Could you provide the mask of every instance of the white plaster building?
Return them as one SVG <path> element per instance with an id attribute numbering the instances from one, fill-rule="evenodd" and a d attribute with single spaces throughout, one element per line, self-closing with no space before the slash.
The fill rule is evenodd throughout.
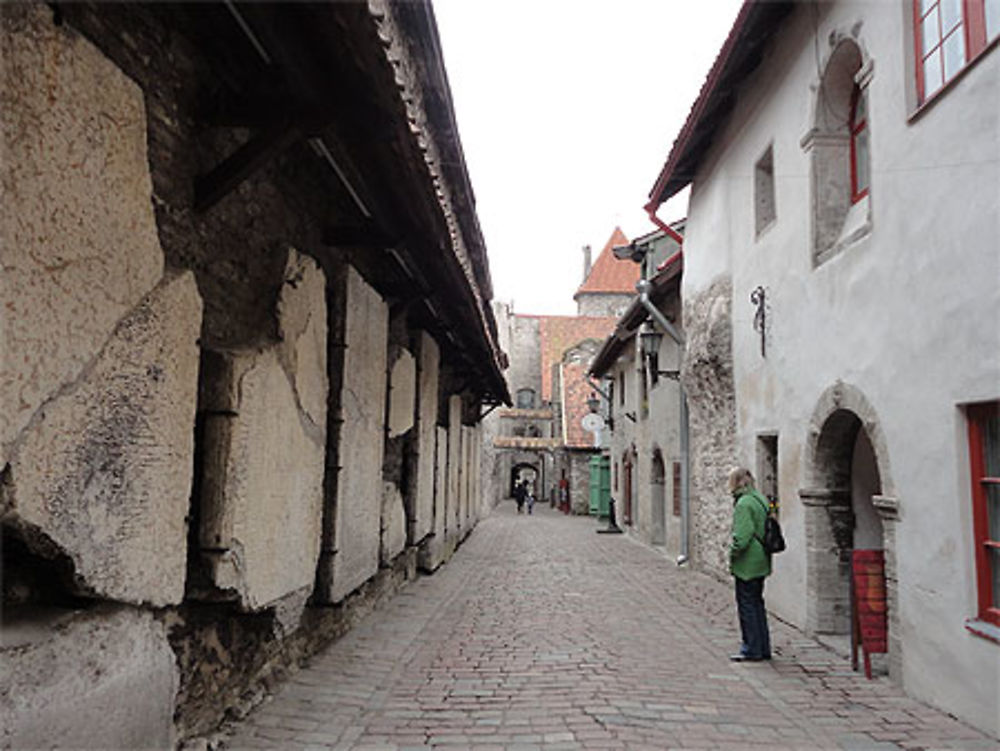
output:
<path id="1" fill-rule="evenodd" d="M 623 313 L 616 326 L 590 364 L 589 373 L 602 381 L 601 413 L 608 427 L 605 453 L 610 469 L 610 493 L 615 502 L 616 522 L 625 532 L 635 534 L 644 542 L 661 548 L 672 557 L 688 557 L 681 489 L 686 459 L 683 454 L 681 393 L 677 378 L 681 346 L 658 324 L 651 322 L 651 313 L 636 294 L 631 304 Z M 619 251 L 641 265 L 643 279 L 648 281 L 647 301 L 668 321 L 676 334 L 682 336 L 675 323 L 679 323 L 682 259 L 677 252 L 680 246 L 661 229 L 630 242 Z M 644 347 L 642 331 L 651 342 Z M 674 226 L 682 230 L 682 222 Z"/>
<path id="2" fill-rule="evenodd" d="M 1000 735 L 1000 581 L 997 410 L 1000 393 L 1000 164 L 1000 5 L 989 0 L 959 2 L 745 3 L 651 192 L 650 212 L 686 185 L 691 185 L 682 286 L 687 343 L 682 376 L 691 410 L 693 503 L 704 520 L 693 542 L 698 563 L 724 573 L 729 516 L 723 476 L 732 462 L 754 467 L 765 490 L 778 496 L 789 548 L 778 559 L 766 593 L 769 609 L 812 632 L 846 634 L 850 624 L 848 576 L 851 549 L 883 549 L 887 560 L 889 675 L 913 695 Z"/>

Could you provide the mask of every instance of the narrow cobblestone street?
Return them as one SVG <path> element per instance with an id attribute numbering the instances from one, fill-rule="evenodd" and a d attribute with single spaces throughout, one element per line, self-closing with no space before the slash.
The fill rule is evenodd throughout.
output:
<path id="1" fill-rule="evenodd" d="M 738 647 L 731 587 L 694 571 L 679 568 L 655 552 L 622 536 L 598 535 L 593 518 L 569 517 L 539 506 L 533 516 L 517 516 L 508 501 L 482 522 L 446 567 L 416 581 L 298 673 L 245 721 L 229 728 L 225 748 L 403 749 L 431 746 L 480 749 L 701 748 L 878 749 L 997 748 L 997 742 L 946 715 L 908 698 L 885 678 L 869 681 L 833 652 L 772 618 L 775 658 L 771 663 L 733 664 L 726 656 Z"/>

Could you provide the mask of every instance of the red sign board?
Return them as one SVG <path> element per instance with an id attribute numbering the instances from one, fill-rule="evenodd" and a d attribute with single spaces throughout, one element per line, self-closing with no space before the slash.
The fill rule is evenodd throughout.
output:
<path id="1" fill-rule="evenodd" d="M 859 645 L 863 651 L 866 677 L 871 678 L 870 654 L 888 652 L 888 613 L 885 577 L 884 554 L 882 550 L 853 550 L 852 555 L 852 595 L 853 625 L 852 652 L 855 669 L 857 665 L 857 649 Z"/>

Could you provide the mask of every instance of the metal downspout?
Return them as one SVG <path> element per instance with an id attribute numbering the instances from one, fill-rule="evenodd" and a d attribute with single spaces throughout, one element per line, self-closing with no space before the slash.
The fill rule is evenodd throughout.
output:
<path id="1" fill-rule="evenodd" d="M 681 552 L 676 561 L 677 565 L 685 564 L 689 557 L 689 523 L 690 489 L 689 466 L 689 424 L 686 398 L 683 386 L 678 378 L 681 463 Z M 650 281 L 643 279 L 636 284 L 640 302 L 657 324 L 670 335 L 677 345 L 683 347 L 684 343 L 683 337 L 664 315 L 653 304 L 649 297 Z"/>

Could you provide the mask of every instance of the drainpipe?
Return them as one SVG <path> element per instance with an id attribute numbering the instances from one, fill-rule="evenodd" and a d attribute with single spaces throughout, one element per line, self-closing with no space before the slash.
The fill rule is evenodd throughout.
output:
<path id="1" fill-rule="evenodd" d="M 683 386 L 678 379 L 679 395 L 679 407 L 681 463 L 681 552 L 676 561 L 678 566 L 686 563 L 689 557 L 689 518 L 690 508 L 689 447 L 689 424 L 686 398 Z M 657 324 L 671 336 L 678 346 L 683 346 L 684 340 L 680 333 L 651 301 L 649 297 L 650 281 L 643 279 L 636 284 L 640 302 Z M 678 250 L 675 256 L 680 255 L 683 250 Z M 670 229 L 661 223 L 661 228 Z M 651 213 L 651 218 L 655 218 L 655 214 Z"/>
<path id="2" fill-rule="evenodd" d="M 677 232 L 664 222 L 655 214 L 660 206 L 652 201 L 644 207 L 651 222 L 663 231 L 680 246 L 683 247 L 684 237 Z"/>

